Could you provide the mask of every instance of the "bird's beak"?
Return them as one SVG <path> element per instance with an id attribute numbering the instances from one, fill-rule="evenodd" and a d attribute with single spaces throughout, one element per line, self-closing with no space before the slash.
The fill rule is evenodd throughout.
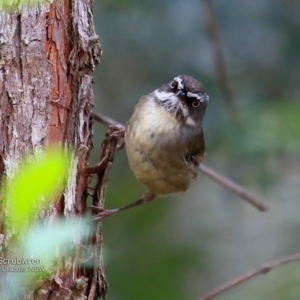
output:
<path id="1" fill-rule="evenodd" d="M 185 98 L 186 97 L 186 93 L 184 91 L 180 90 L 176 93 L 176 96 L 179 98 Z"/>

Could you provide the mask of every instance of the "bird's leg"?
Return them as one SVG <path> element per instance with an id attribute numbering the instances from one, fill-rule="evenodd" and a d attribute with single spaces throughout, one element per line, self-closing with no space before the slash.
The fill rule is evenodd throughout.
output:
<path id="1" fill-rule="evenodd" d="M 91 206 L 91 208 L 96 210 L 100 211 L 100 212 L 92 217 L 92 220 L 96 221 L 100 221 L 113 215 L 119 212 L 138 206 L 142 204 L 147 203 L 151 201 L 155 198 L 156 194 L 150 193 L 152 192 L 146 192 L 141 198 L 136 201 L 117 209 L 102 209 L 96 206 Z"/>

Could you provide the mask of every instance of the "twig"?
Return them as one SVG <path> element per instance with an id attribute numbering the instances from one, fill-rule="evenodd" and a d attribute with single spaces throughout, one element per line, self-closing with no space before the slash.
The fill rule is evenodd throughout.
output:
<path id="1" fill-rule="evenodd" d="M 92 115 L 94 119 L 94 120 L 107 125 L 117 125 L 125 127 L 124 126 L 123 124 L 108 117 L 103 114 L 98 112 L 99 113 L 94 113 L 93 111 Z"/>
<path id="2" fill-rule="evenodd" d="M 83 172 L 88 176 L 95 174 L 97 175 L 95 186 L 93 190 L 92 196 L 93 200 L 93 205 L 102 208 L 104 207 L 105 195 L 106 188 L 108 180 L 108 176 L 111 168 L 118 142 L 118 138 L 113 135 L 114 131 L 118 130 L 118 127 L 111 127 L 107 130 L 105 139 L 102 144 L 102 148 L 100 160 L 100 163 L 95 166 L 86 168 Z M 94 263 L 93 261 L 94 268 L 89 272 L 92 272 L 92 278 L 90 290 L 88 297 L 88 300 L 91 300 L 100 295 L 102 295 L 104 299 L 107 293 L 108 285 L 105 277 L 103 260 L 102 253 L 103 241 L 101 227 L 97 226 L 94 234 L 90 240 L 93 245 Z M 94 213 L 92 211 L 92 216 Z"/>
<path id="3" fill-rule="evenodd" d="M 266 211 L 267 209 L 266 205 L 264 204 L 262 199 L 259 197 L 252 194 L 252 193 L 233 181 L 222 175 L 221 175 L 210 168 L 202 164 L 199 167 L 200 171 L 204 174 L 212 179 L 224 187 L 230 190 L 243 199 L 261 211 Z"/>
<path id="4" fill-rule="evenodd" d="M 251 192 L 224 176 L 218 173 L 207 166 L 201 164 L 198 169 L 205 175 L 224 187 L 230 190 L 237 195 L 261 211 L 267 211 L 267 206 L 263 203 L 264 201 L 260 197 L 254 196 Z M 119 126 L 124 126 L 124 125 L 104 115 L 97 113 L 98 114 L 92 113 L 95 120 L 107 125 L 111 125 L 116 124 Z"/>
<path id="5" fill-rule="evenodd" d="M 255 277 L 259 275 L 266 274 L 268 273 L 273 269 L 291 262 L 295 261 L 300 260 L 300 253 L 296 253 L 288 256 L 283 257 L 277 260 L 267 263 L 261 267 L 255 270 L 250 271 L 243 275 L 235 278 L 220 286 L 216 288 L 210 292 L 198 299 L 200 300 L 208 300 L 216 298 L 219 295 Z"/>
<path id="6" fill-rule="evenodd" d="M 233 122 L 237 121 L 237 114 L 236 107 L 232 90 L 230 86 L 228 77 L 226 69 L 225 61 L 223 53 L 216 20 L 211 2 L 211 0 L 202 0 L 204 12 L 205 23 L 205 27 L 208 38 L 210 42 L 213 54 L 214 61 L 216 73 L 221 91 L 225 102 L 228 104 L 228 108 L 229 114 Z"/>

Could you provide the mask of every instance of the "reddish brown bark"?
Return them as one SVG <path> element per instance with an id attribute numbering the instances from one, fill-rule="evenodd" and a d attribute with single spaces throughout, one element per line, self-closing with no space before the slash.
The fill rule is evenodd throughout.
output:
<path id="1" fill-rule="evenodd" d="M 12 177 L 21 159 L 25 155 L 57 143 L 75 150 L 67 187 L 54 206 L 46 212 L 46 219 L 52 219 L 61 216 L 67 219 L 84 214 L 86 210 L 88 177 L 82 170 L 88 165 L 89 152 L 91 147 L 91 113 L 93 106 L 93 94 L 92 85 L 95 66 L 100 60 L 101 48 L 94 30 L 92 4 L 90 0 L 72 0 L 56 1 L 49 6 L 49 2 L 41 0 L 38 7 L 24 7 L 18 12 L 9 11 L 0 13 L 0 93 L 1 97 L 0 118 L 0 176 Z M 74 246 L 74 252 L 62 258 L 59 269 L 53 269 L 54 280 L 46 280 L 27 295 L 27 299 L 94 299 L 98 297 L 105 297 L 106 285 L 101 253 L 102 239 L 101 231 L 97 231 L 92 243 L 91 251 L 96 265 L 90 270 L 80 268 L 78 263 L 82 253 L 80 245 Z M 1 234 L 0 247 L 1 255 L 13 252 L 3 222 L 4 215 L 2 214 L 0 225 Z"/>
<path id="2" fill-rule="evenodd" d="M 70 12 L 69 1 L 65 1 L 64 5 L 60 7 L 55 3 L 55 4 L 50 5 L 50 9 L 47 18 L 47 30 L 46 32 L 47 36 L 45 48 L 50 65 L 52 74 L 52 86 L 50 95 L 52 103 L 52 108 L 49 126 L 49 143 L 56 143 L 63 140 L 65 135 L 67 119 L 70 108 L 72 92 L 71 93 L 72 83 L 72 75 L 67 73 L 68 61 L 71 49 L 69 41 L 68 30 L 71 11 Z"/>

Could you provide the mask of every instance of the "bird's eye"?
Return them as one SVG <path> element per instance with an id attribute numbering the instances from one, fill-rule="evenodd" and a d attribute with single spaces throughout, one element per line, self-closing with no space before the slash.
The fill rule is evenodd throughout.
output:
<path id="1" fill-rule="evenodd" d="M 200 101 L 198 99 L 197 101 L 193 101 L 192 103 L 192 107 L 195 108 L 196 108 L 200 105 Z"/>
<path id="2" fill-rule="evenodd" d="M 170 84 L 171 89 L 176 89 L 177 87 L 177 83 L 178 85 L 177 81 L 173 80 Z"/>

